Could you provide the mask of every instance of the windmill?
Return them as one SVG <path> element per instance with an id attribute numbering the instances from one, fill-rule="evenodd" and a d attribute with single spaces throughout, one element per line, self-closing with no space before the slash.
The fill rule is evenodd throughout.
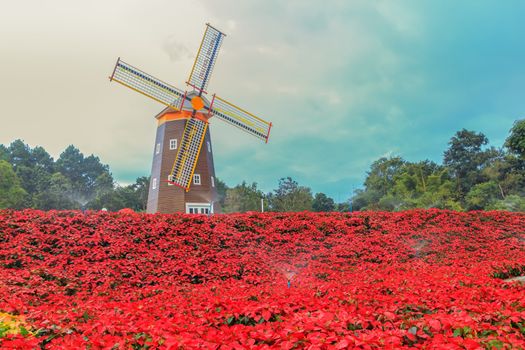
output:
<path id="1" fill-rule="evenodd" d="M 217 197 L 211 140 L 208 126 L 210 117 L 214 117 L 240 129 L 267 143 L 272 124 L 238 107 L 215 94 L 211 95 L 211 102 L 207 97 L 207 87 L 225 34 L 207 23 L 206 29 L 197 55 L 186 84 L 192 90 L 184 91 L 168 84 L 134 67 L 118 58 L 110 79 L 157 101 L 166 106 L 156 117 L 158 122 L 147 208 L 147 212 L 170 212 L 183 211 L 189 213 L 207 213 L 217 211 L 216 204 Z M 205 141 L 207 146 L 203 148 Z"/>

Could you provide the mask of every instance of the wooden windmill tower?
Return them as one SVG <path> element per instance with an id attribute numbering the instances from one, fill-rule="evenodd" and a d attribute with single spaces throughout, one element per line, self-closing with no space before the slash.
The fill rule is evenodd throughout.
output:
<path id="1" fill-rule="evenodd" d="M 118 59 L 110 79 L 157 101 L 167 107 L 156 116 L 158 122 L 148 198 L 147 212 L 152 213 L 158 212 L 165 213 L 180 212 L 205 214 L 218 211 L 216 186 L 212 148 L 208 120 L 214 116 L 223 121 L 267 142 L 272 124 L 263 120 L 215 95 L 209 99 L 205 97 L 208 83 L 221 45 L 225 34 L 208 24 L 207 25 L 199 50 L 189 77 L 186 83 L 192 90 L 184 92 Z"/>

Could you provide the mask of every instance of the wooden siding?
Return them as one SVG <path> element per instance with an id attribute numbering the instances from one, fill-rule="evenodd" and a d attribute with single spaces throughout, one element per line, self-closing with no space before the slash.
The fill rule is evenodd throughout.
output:
<path id="1" fill-rule="evenodd" d="M 167 183 L 168 177 L 171 171 L 178 149 L 174 150 L 170 150 L 170 139 L 177 139 L 177 146 L 180 147 L 181 140 L 184 128 L 186 123 L 186 119 L 177 119 L 162 123 L 158 126 L 156 139 L 154 147 L 154 153 L 152 167 L 151 179 L 157 178 L 157 189 L 152 189 L 152 179 L 150 185 L 147 212 L 152 213 L 158 212 L 162 213 L 185 212 L 186 208 L 186 203 L 210 203 L 217 200 L 217 194 L 216 187 L 211 187 L 211 176 L 215 177 L 213 158 L 213 153 L 208 151 L 207 142 L 211 142 L 209 127 L 206 133 L 203 146 L 200 152 L 195 171 L 195 174 L 199 174 L 201 178 L 201 185 L 197 185 L 193 184 L 193 180 L 189 191 L 185 192 L 182 188 Z M 160 154 L 155 154 L 155 147 L 158 142 L 161 142 L 161 149 Z M 214 204 L 214 212 L 219 212 L 220 208 Z"/>

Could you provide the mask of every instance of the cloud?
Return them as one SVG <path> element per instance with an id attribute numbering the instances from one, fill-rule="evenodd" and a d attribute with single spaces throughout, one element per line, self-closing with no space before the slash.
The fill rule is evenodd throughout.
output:
<path id="1" fill-rule="evenodd" d="M 179 61 L 188 58 L 192 58 L 192 54 L 188 48 L 183 44 L 179 40 L 178 36 L 170 35 L 165 40 L 162 46 L 163 51 L 168 55 L 171 61 Z"/>

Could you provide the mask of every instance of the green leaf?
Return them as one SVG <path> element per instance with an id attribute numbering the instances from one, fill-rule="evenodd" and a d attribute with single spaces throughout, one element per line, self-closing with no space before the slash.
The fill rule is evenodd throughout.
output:
<path id="1" fill-rule="evenodd" d="M 24 326 L 20 326 L 20 334 L 23 336 L 25 336 L 29 334 L 29 332 Z"/>
<path id="2" fill-rule="evenodd" d="M 489 346 L 487 347 L 491 349 L 495 348 L 499 350 L 504 348 L 504 343 L 501 341 L 496 339 L 492 339 L 494 340 L 491 340 L 486 343 Z"/>

